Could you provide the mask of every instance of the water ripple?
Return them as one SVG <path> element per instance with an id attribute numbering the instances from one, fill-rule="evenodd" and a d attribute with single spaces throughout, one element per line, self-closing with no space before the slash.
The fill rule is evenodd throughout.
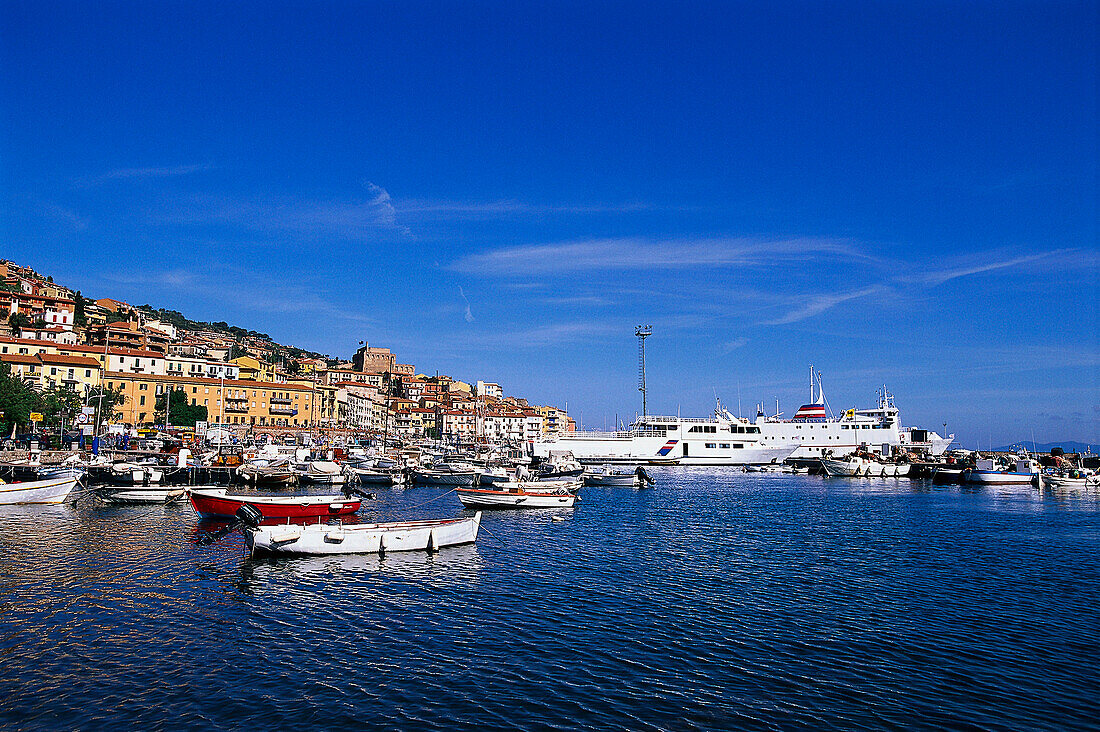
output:
<path id="1" fill-rule="evenodd" d="M 26 507 L 0 510 L 0 724 L 17 729 L 100 728 L 136 725 L 178 728 L 304 726 L 461 730 L 487 729 L 784 730 L 799 727 L 843 730 L 895 728 L 1056 729 L 1093 727 L 1100 713 L 1092 687 L 1100 644 L 1100 502 L 1095 494 L 1054 497 L 1025 488 L 964 490 L 899 480 L 831 480 L 808 476 L 754 475 L 696 469 L 653 470 L 660 484 L 653 490 L 591 489 L 575 511 L 485 514 L 480 543 L 435 554 L 249 559 L 239 535 L 211 547 L 196 543 L 199 525 L 188 507 Z M 455 515 L 461 510 L 453 496 L 414 508 L 445 491 L 422 488 L 381 492 L 368 510 L 380 516 Z"/>

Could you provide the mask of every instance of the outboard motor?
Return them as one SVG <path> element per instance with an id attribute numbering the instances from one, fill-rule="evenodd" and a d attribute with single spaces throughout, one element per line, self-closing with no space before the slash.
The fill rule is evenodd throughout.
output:
<path id="1" fill-rule="evenodd" d="M 635 474 L 639 479 L 642 485 L 655 485 L 655 481 L 640 464 L 636 469 Z"/>
<path id="2" fill-rule="evenodd" d="M 243 524 L 256 529 L 260 524 L 263 518 L 262 512 L 254 506 L 245 502 L 238 509 L 235 514 L 237 524 Z"/>
<path id="3" fill-rule="evenodd" d="M 235 513 L 235 520 L 224 528 L 216 532 L 206 532 L 200 535 L 199 543 L 205 545 L 213 544 L 244 525 L 250 528 L 258 528 L 263 518 L 262 512 L 253 505 L 245 503 L 240 506 Z"/>
<path id="4" fill-rule="evenodd" d="M 363 499 L 374 499 L 375 497 L 374 493 L 369 493 L 358 487 L 350 484 L 345 483 L 342 492 L 345 497 L 350 499 L 351 498 L 357 496 Z"/>

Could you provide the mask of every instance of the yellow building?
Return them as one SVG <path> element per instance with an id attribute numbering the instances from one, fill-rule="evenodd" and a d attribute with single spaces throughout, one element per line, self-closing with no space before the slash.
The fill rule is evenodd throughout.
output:
<path id="1" fill-rule="evenodd" d="M 60 388 L 67 388 L 82 395 L 99 386 L 101 380 L 102 368 L 99 362 L 92 358 L 52 353 L 43 353 L 27 354 L 9 353 L 0 355 L 0 360 L 9 366 L 10 373 L 39 390 L 44 390 L 54 386 Z"/>
<path id="2" fill-rule="evenodd" d="M 313 388 L 308 386 L 249 380 L 228 380 L 106 372 L 102 381 L 110 388 L 121 389 L 126 399 L 120 410 L 123 422 L 133 425 L 154 424 L 165 421 L 163 411 L 156 411 L 156 397 L 169 389 L 183 390 L 190 404 L 206 406 L 209 424 L 312 427 L 316 421 Z"/>

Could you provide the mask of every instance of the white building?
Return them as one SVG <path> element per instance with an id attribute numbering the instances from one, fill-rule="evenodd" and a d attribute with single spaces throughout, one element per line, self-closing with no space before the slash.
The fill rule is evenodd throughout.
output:
<path id="1" fill-rule="evenodd" d="M 503 399 L 503 390 L 499 384 L 491 382 L 485 382 L 478 380 L 475 386 L 477 396 L 484 397 L 489 397 L 497 399 Z"/>
<path id="2" fill-rule="evenodd" d="M 170 375 L 197 378 L 224 379 L 239 379 L 239 364 L 208 359 L 180 356 L 168 356 L 166 360 L 166 373 Z"/>

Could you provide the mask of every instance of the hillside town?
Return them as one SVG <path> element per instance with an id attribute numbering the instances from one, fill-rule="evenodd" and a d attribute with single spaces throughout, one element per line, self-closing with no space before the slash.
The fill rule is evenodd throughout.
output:
<path id="1" fill-rule="evenodd" d="M 484 380 L 465 381 L 447 375 L 418 373 L 414 364 L 402 363 L 390 349 L 363 342 L 348 361 L 277 344 L 267 335 L 222 324 L 198 324 L 175 313 L 106 298 L 92 299 L 26 267 L 0 259 L 0 368 L 39 394 L 61 395 L 51 413 L 4 413 L 0 418 L 9 434 L 30 429 L 78 430 L 84 434 L 171 426 L 187 429 L 222 427 L 238 438 L 309 433 L 349 442 L 388 434 L 411 439 L 431 438 L 451 443 L 489 443 L 521 448 L 575 430 L 576 426 L 565 410 L 505 394 L 501 384 Z M 40 417 L 44 424 L 32 424 L 32 415 Z"/>

